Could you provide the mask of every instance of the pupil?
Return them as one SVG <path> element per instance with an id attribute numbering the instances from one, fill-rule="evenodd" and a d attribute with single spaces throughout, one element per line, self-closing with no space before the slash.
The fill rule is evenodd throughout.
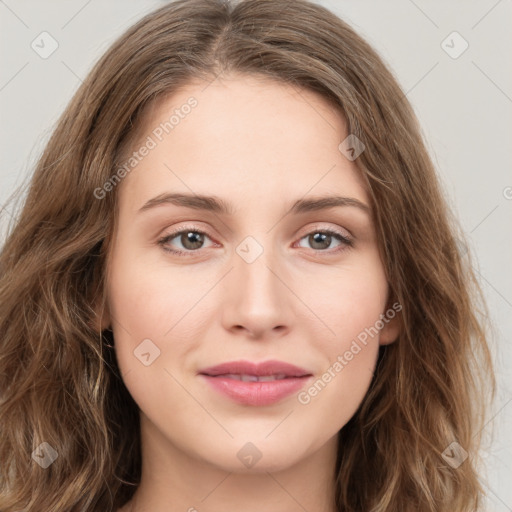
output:
<path id="1" fill-rule="evenodd" d="M 326 234 L 320 233 L 316 233 L 310 237 L 313 239 L 312 244 L 313 248 L 320 248 L 320 249 L 328 247 L 330 244 L 330 240 L 331 236 Z M 320 244 L 320 247 L 316 247 L 315 244 Z M 325 244 L 326 240 L 328 242 L 326 246 Z"/>
<path id="2" fill-rule="evenodd" d="M 202 235 L 196 232 L 189 232 L 185 234 L 184 233 L 185 238 L 182 242 L 184 246 L 185 247 L 189 249 L 196 249 L 200 247 L 203 241 L 202 239 Z"/>

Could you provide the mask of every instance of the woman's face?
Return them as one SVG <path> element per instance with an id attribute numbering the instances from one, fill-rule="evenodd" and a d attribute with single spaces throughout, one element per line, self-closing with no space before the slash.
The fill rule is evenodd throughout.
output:
<path id="1" fill-rule="evenodd" d="M 108 310 L 103 326 L 112 325 L 118 362 L 126 386 L 140 408 L 143 439 L 146 447 L 185 455 L 230 471 L 263 471 L 283 469 L 317 454 L 335 453 L 337 433 L 355 413 L 369 387 L 380 344 L 393 342 L 397 334 L 396 320 L 389 321 L 388 286 L 379 253 L 367 195 L 350 150 L 338 148 L 348 135 L 342 117 L 317 94 L 270 81 L 234 75 L 227 79 L 187 86 L 160 104 L 145 117 L 141 135 L 118 190 L 106 193 L 119 193 L 119 223 L 109 257 Z M 295 372 L 284 366 L 235 365 L 212 370 L 216 365 L 241 361 L 255 364 L 272 360 L 298 367 Z"/>

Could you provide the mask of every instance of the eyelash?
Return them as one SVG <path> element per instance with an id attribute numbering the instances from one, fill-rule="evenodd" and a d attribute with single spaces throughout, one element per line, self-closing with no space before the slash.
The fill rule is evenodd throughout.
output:
<path id="1" fill-rule="evenodd" d="M 164 245 L 179 235 L 190 232 L 205 235 L 210 238 L 208 234 L 205 232 L 192 226 L 171 233 L 158 240 L 158 245 L 160 245 L 164 251 L 182 257 L 192 257 L 202 249 L 184 251 L 180 250 L 170 249 Z M 353 247 L 353 240 L 332 229 L 319 229 L 311 231 L 299 239 L 299 241 L 312 234 L 322 233 L 331 236 L 345 244 L 331 251 L 327 250 L 318 250 L 312 249 L 313 251 L 321 253 L 334 254 Z"/>

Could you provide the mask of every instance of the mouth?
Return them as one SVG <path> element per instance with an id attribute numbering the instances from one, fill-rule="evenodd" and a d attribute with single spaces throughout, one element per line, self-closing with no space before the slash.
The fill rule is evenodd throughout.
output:
<path id="1" fill-rule="evenodd" d="M 271 375 L 261 376 L 245 374 L 223 374 L 221 375 L 206 375 L 212 377 L 221 377 L 240 381 L 245 382 L 269 382 L 286 379 L 293 378 L 297 377 L 288 376 L 284 374 Z"/>
<path id="2" fill-rule="evenodd" d="M 200 370 L 200 374 L 206 375 L 214 377 L 219 376 L 232 376 L 238 380 L 249 379 L 254 382 L 254 378 L 267 377 L 271 377 L 275 379 L 279 379 L 295 377 L 303 377 L 311 374 L 308 370 L 286 362 L 275 360 L 271 360 L 260 362 L 255 362 L 241 360 L 235 361 L 227 362 Z"/>
<path id="3" fill-rule="evenodd" d="M 269 361 L 261 363 L 254 363 L 246 361 L 235 361 L 208 368 L 200 371 L 198 375 L 208 383 L 212 389 L 233 401 L 243 405 L 258 406 L 270 405 L 278 402 L 295 392 L 299 391 L 312 376 L 310 372 L 300 367 L 279 361 Z"/>

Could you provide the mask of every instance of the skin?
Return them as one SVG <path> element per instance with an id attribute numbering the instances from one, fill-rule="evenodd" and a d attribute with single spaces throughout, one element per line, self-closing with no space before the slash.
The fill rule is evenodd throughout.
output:
<path id="1" fill-rule="evenodd" d="M 232 74 L 210 84 L 193 82 L 159 103 L 143 119 L 141 135 L 133 150 L 192 95 L 199 102 L 119 184 L 119 221 L 108 263 L 108 307 L 100 326 L 113 328 L 118 363 L 127 387 L 140 409 L 143 462 L 142 481 L 133 499 L 120 510 L 124 512 L 202 511 L 233 510 L 287 512 L 302 510 L 333 512 L 337 433 L 354 414 L 369 388 L 380 345 L 393 342 L 399 333 L 396 318 L 385 325 L 307 405 L 299 402 L 295 393 L 271 406 L 241 406 L 214 390 L 197 375 L 202 368 L 239 359 L 258 361 L 277 359 L 305 368 L 318 380 L 363 330 L 375 324 L 388 308 L 388 285 L 377 245 L 372 215 L 354 206 L 344 206 L 296 214 L 286 214 L 293 202 L 304 197 L 341 195 L 371 204 L 355 163 L 347 159 L 337 147 L 348 135 L 342 116 L 319 95 L 271 80 Z M 138 213 L 147 200 L 166 192 L 214 195 L 231 204 L 233 216 L 166 203 Z M 190 258 L 167 253 L 157 241 L 177 229 L 207 232 L 196 247 L 178 234 L 165 246 L 194 253 Z M 157 345 L 161 354 L 147 367 L 133 354 L 144 338 Z M 248 235 L 261 245 L 263 253 L 249 264 L 235 250 Z M 308 235 L 332 228 L 353 239 L 352 248 L 335 238 L 316 244 Z M 262 455 L 253 467 L 246 467 L 236 454 L 250 441 Z"/>

